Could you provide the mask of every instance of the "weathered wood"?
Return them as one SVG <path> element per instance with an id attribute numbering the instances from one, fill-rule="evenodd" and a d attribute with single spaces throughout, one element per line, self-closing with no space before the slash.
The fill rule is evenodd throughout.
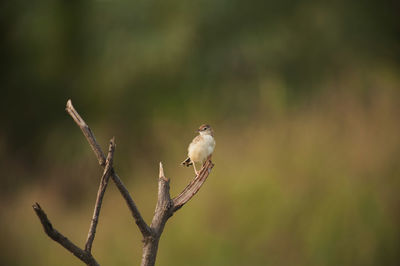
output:
<path id="1" fill-rule="evenodd" d="M 154 216 L 153 217 L 150 227 L 154 235 L 144 239 L 143 251 L 142 258 L 141 266 L 151 266 L 155 264 L 159 241 L 167 220 L 171 217 L 173 213 L 172 209 L 173 205 L 170 195 L 169 179 L 166 178 L 164 174 L 162 163 L 160 162 L 159 168 L 158 191 L 158 198 Z"/>
<path id="2" fill-rule="evenodd" d="M 86 123 L 75 109 L 72 104 L 71 100 L 67 100 L 66 110 L 80 128 L 84 135 L 88 141 L 98 160 L 100 165 L 104 167 L 106 159 L 102 151 L 100 146 L 97 142 L 92 131 Z M 125 200 L 138 227 L 144 237 L 149 236 L 151 233 L 149 226 L 146 223 L 132 198 L 128 190 L 114 170 L 111 176 L 111 177 L 121 194 Z"/>
<path id="3" fill-rule="evenodd" d="M 56 230 L 52 225 L 46 214 L 38 203 L 35 203 L 32 207 L 37 215 L 43 227 L 46 234 L 52 239 L 57 242 L 73 254 L 79 259 L 88 265 L 93 266 L 97 266 L 99 265 L 92 255 L 88 252 L 81 249 L 73 243 L 67 238 Z"/>
<path id="4" fill-rule="evenodd" d="M 104 171 L 100 183 L 97 195 L 95 206 L 91 223 L 88 234 L 87 240 L 85 246 L 85 251 L 91 252 L 91 250 L 95 235 L 100 213 L 102 202 L 108 183 L 110 176 L 112 173 L 113 161 L 113 157 L 115 149 L 115 138 L 113 137 L 110 142 L 109 150 Z"/>
<path id="5" fill-rule="evenodd" d="M 158 200 L 152 222 L 150 227 L 153 233 L 153 235 L 144 239 L 144 243 L 141 266 L 153 266 L 155 263 L 159 241 L 167 220 L 178 210 L 192 198 L 199 190 L 206 180 L 213 166 L 210 156 L 203 166 L 199 173 L 185 188 L 176 198 L 172 199 L 170 197 L 169 179 L 166 178 L 164 174 L 162 163 L 160 161 L 160 167 L 158 183 Z"/>
<path id="6" fill-rule="evenodd" d="M 71 101 L 68 99 L 66 110 L 80 128 L 90 145 L 96 156 L 99 163 L 104 169 L 98 191 L 92 219 L 85 247 L 85 251 L 81 249 L 52 227 L 52 225 L 38 203 L 34 204 L 33 207 L 42 224 L 47 235 L 51 238 L 59 243 L 77 257 L 88 265 L 99 265 L 91 254 L 91 250 L 95 235 L 103 198 L 106 190 L 109 179 L 111 177 L 125 200 L 137 225 L 143 236 L 143 250 L 141 266 L 154 266 L 155 264 L 159 242 L 166 223 L 171 216 L 192 198 L 198 192 L 210 173 L 214 165 L 211 161 L 211 154 L 198 174 L 185 188 L 178 196 L 173 199 L 170 196 L 170 181 L 165 176 L 162 164 L 160 161 L 158 184 L 158 198 L 153 218 L 149 227 L 145 222 L 126 187 L 113 169 L 113 157 L 115 149 L 115 140 L 111 138 L 107 159 L 96 140 L 92 131 L 73 106 Z"/>
<path id="7" fill-rule="evenodd" d="M 178 210 L 179 209 L 191 199 L 200 189 L 202 185 L 203 185 L 211 171 L 214 166 L 214 165 L 211 161 L 211 154 L 203 165 L 202 168 L 198 174 L 185 188 L 178 196 L 173 199 L 173 206 L 174 212 Z"/>

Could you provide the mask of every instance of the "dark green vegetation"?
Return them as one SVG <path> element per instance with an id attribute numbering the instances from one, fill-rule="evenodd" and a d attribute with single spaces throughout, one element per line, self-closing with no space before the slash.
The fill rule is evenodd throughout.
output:
<path id="1" fill-rule="evenodd" d="M 95 158 L 77 127 L 63 109 L 69 97 L 94 131 L 104 150 L 111 136 L 116 136 L 115 168 L 130 189 L 147 222 L 151 218 L 156 201 L 158 161 L 163 161 L 166 175 L 171 179 L 171 194 L 176 195 L 189 181 L 193 170 L 178 166 L 186 155 L 186 147 L 200 123 L 209 122 L 216 131 L 217 148 L 213 159 L 216 165 L 201 192 L 169 222 L 161 239 L 158 265 L 397 265 L 399 260 L 400 238 L 399 224 L 400 150 L 400 41 L 399 4 L 394 1 L 337 1 L 333 3 L 314 1 L 99 1 L 90 2 L 76 1 L 15 1 L 0 4 L 1 105 L 0 154 L 1 178 L 0 261 L 7 265 L 80 265 L 79 261 L 45 236 L 31 208 L 32 202 L 39 201 L 56 227 L 78 244 L 84 244 L 101 172 Z M 138 265 L 141 253 L 140 235 L 115 187 L 111 185 L 105 197 L 93 251 L 101 265 Z"/>

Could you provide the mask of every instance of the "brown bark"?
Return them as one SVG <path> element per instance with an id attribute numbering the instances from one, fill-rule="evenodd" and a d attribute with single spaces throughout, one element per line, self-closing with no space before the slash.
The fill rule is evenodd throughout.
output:
<path id="1" fill-rule="evenodd" d="M 91 252 L 91 250 L 95 235 L 100 213 L 102 202 L 108 183 L 112 170 L 113 156 L 115 149 L 115 138 L 112 138 L 110 142 L 110 146 L 108 155 L 106 160 L 106 164 L 103 175 L 101 179 L 96 200 L 94 211 L 85 246 L 85 251 Z"/>
<path id="2" fill-rule="evenodd" d="M 73 243 L 67 238 L 56 230 L 53 227 L 46 214 L 38 203 L 36 203 L 32 206 L 38 217 L 43 226 L 45 233 L 52 239 L 57 242 L 74 255 L 79 259 L 88 265 L 93 266 L 97 266 L 99 265 L 90 252 L 85 251 L 81 249 Z"/>
<path id="3" fill-rule="evenodd" d="M 106 159 L 102 150 L 99 144 L 98 144 L 94 135 L 90 128 L 75 109 L 72 104 L 71 100 L 67 100 L 66 110 L 70 115 L 79 127 L 88 141 L 98 160 L 99 164 L 104 167 L 105 161 Z M 135 221 L 141 232 L 144 237 L 149 236 L 151 234 L 149 226 L 146 223 L 140 213 L 128 190 L 114 170 L 111 176 L 111 177 L 127 204 Z"/>
<path id="4" fill-rule="evenodd" d="M 42 224 L 45 231 L 48 236 L 68 250 L 81 260 L 88 265 L 99 265 L 91 254 L 92 246 L 94 239 L 99 218 L 102 202 L 107 186 L 110 177 L 116 185 L 126 202 L 137 225 L 143 236 L 143 250 L 141 266 L 151 266 L 155 265 L 159 242 L 166 223 L 170 217 L 193 197 L 199 190 L 206 180 L 214 165 L 211 161 L 211 156 L 207 159 L 199 173 L 176 198 L 171 199 L 169 181 L 164 174 L 162 163 L 160 162 L 158 185 L 158 198 L 153 218 L 150 226 L 145 222 L 138 209 L 129 192 L 113 168 L 113 158 L 115 147 L 114 137 L 110 142 L 109 152 L 106 159 L 104 154 L 96 140 L 92 131 L 75 109 L 70 100 L 68 100 L 66 110 L 78 125 L 89 143 L 96 156 L 99 163 L 104 169 L 100 183 L 92 219 L 85 247 L 85 251 L 81 249 L 52 227 L 52 225 L 38 203 L 34 204 L 33 207 Z"/>

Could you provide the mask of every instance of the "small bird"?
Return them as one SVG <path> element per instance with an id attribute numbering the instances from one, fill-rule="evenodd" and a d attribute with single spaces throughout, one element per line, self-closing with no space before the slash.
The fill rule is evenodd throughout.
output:
<path id="1" fill-rule="evenodd" d="M 198 129 L 199 135 L 194 138 L 190 144 L 188 148 L 188 158 L 182 162 L 182 165 L 187 166 L 193 165 L 194 169 L 196 175 L 198 175 L 198 171 L 196 169 L 195 163 L 197 162 L 203 164 L 207 157 L 213 153 L 215 146 L 214 134 L 213 130 L 210 125 L 206 124 L 202 124 Z"/>

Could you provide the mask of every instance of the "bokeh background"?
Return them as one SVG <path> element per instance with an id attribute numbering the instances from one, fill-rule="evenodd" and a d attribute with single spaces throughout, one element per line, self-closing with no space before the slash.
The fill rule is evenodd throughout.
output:
<path id="1" fill-rule="evenodd" d="M 15 1 L 0 3 L 1 107 L 0 148 L 1 183 L 0 188 L 0 265 L 81 265 L 80 261 L 46 236 L 30 205 L 40 202 L 57 229 L 82 247 L 86 238 L 99 181 L 102 171 L 79 129 L 63 109 L 70 97 L 78 111 L 86 120 L 105 150 L 111 137 L 116 136 L 115 165 L 147 221 L 151 220 L 156 200 L 158 162 L 162 160 L 167 175 L 171 180 L 171 193 L 176 196 L 193 176 L 192 169 L 179 167 L 196 128 L 206 121 L 215 128 L 217 145 L 213 160 L 216 166 L 198 195 L 169 220 L 159 246 L 158 265 L 394 265 L 400 264 L 400 120 L 400 26 L 398 1 L 241 1 L 237 0 L 151 1 L 102 0 L 94 1 Z M 122 199 L 111 182 L 106 194 L 93 248 L 94 255 L 102 265 L 138 265 L 141 257 L 141 237 Z"/>

